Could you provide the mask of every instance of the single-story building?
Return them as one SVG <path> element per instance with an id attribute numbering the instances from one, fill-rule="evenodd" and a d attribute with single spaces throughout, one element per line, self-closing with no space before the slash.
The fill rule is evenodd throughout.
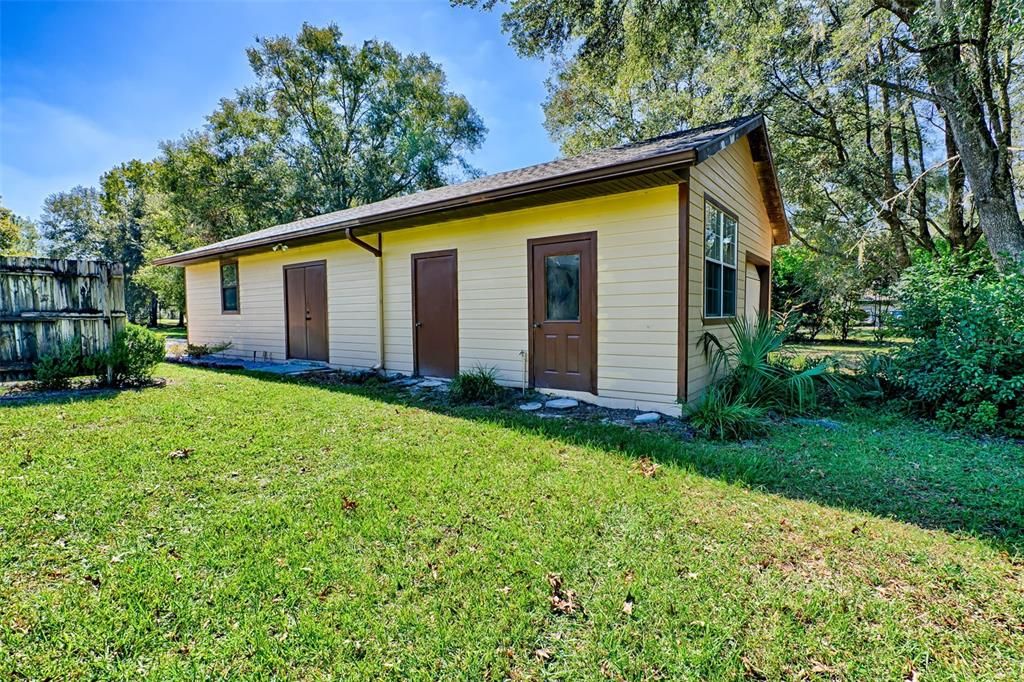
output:
<path id="1" fill-rule="evenodd" d="M 159 264 L 185 266 L 189 342 L 195 344 L 231 343 L 230 354 L 262 360 L 308 359 L 348 368 L 375 368 L 443 378 L 476 367 L 494 368 L 501 384 L 523 385 L 612 407 L 679 413 L 679 401 L 694 401 L 709 382 L 709 368 L 696 344 L 706 329 L 728 333 L 723 324 L 735 317 L 769 311 L 772 246 L 789 241 L 789 231 L 762 115 L 753 115 L 274 226 L 158 260 Z"/>

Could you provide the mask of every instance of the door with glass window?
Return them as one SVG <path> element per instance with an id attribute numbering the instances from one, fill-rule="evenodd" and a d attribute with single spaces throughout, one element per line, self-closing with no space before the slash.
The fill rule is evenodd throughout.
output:
<path id="1" fill-rule="evenodd" d="M 537 387 L 584 391 L 596 394 L 596 309 L 597 293 L 596 270 L 596 233 L 588 233 L 530 240 L 528 244 L 530 284 L 530 364 L 532 384 Z"/>

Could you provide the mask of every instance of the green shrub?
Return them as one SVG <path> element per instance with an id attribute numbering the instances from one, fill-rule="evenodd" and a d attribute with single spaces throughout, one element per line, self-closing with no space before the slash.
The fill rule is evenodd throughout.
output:
<path id="1" fill-rule="evenodd" d="M 77 336 L 59 343 L 54 349 L 40 357 L 33 366 L 35 382 L 39 388 L 51 390 L 69 388 L 72 378 L 85 373 L 81 348 L 81 339 Z"/>
<path id="2" fill-rule="evenodd" d="M 165 358 L 165 344 L 161 336 L 143 327 L 128 323 L 125 328 L 117 333 L 109 350 L 90 358 L 90 365 L 94 373 L 100 381 L 117 386 L 135 385 L 144 383 L 150 379 L 156 365 Z"/>
<path id="3" fill-rule="evenodd" d="M 497 374 L 496 369 L 487 367 L 479 367 L 468 371 L 458 373 L 451 381 L 449 395 L 454 402 L 463 403 L 492 403 L 498 400 L 503 390 L 496 380 Z"/>
<path id="4" fill-rule="evenodd" d="M 874 400 L 895 397 L 898 393 L 896 382 L 896 369 L 891 355 L 887 353 L 870 353 L 862 356 L 859 365 L 853 368 L 853 372 L 847 379 L 847 386 L 850 397 L 856 400 Z"/>
<path id="5" fill-rule="evenodd" d="M 1018 436 L 1024 435 L 1024 277 L 1020 271 L 999 274 L 991 264 L 976 256 L 967 258 L 947 255 L 914 266 L 906 271 L 899 290 L 902 307 L 899 329 L 912 342 L 897 349 L 893 355 L 894 381 L 915 407 L 928 416 L 934 416 L 942 427 L 980 433 L 1002 433 Z"/>
<path id="6" fill-rule="evenodd" d="M 763 317 L 757 320 L 738 319 L 729 323 L 732 340 L 723 342 L 713 334 L 705 333 L 700 342 L 722 395 L 729 404 L 740 404 L 788 413 L 804 413 L 818 403 L 819 388 L 824 387 L 836 393 L 842 393 L 841 383 L 830 370 L 830 361 L 809 362 L 790 359 L 782 354 L 783 346 L 792 329 L 792 322 L 780 324 L 780 318 Z"/>
<path id="7" fill-rule="evenodd" d="M 769 430 L 765 409 L 744 404 L 729 396 L 721 386 L 710 386 L 695 405 L 687 407 L 689 422 L 697 431 L 706 437 L 718 440 L 740 440 L 763 435 Z"/>
<path id="8" fill-rule="evenodd" d="M 220 342 L 212 344 L 187 344 L 185 351 L 191 358 L 198 359 L 208 355 L 216 354 L 228 349 L 232 346 L 232 342 Z"/>

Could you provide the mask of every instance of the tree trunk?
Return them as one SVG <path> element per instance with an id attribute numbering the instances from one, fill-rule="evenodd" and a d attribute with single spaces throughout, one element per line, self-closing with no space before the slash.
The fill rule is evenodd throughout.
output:
<path id="1" fill-rule="evenodd" d="M 149 316 L 149 326 L 153 328 L 158 327 L 158 298 L 154 293 L 151 297 Z"/>
<path id="2" fill-rule="evenodd" d="M 981 226 L 998 267 L 1002 269 L 1012 262 L 1024 262 L 1024 228 L 1017 208 L 1009 162 L 1009 150 L 995 139 L 990 123 L 998 127 L 999 121 L 988 122 L 981 98 L 971 82 L 971 70 L 961 57 L 961 47 L 955 46 L 934 46 L 922 52 L 922 61 L 929 79 L 944 109 L 959 152 L 963 168 L 971 187 Z M 924 29 L 923 34 L 915 37 L 920 45 L 934 44 L 932 33 L 939 34 L 938 30 L 931 31 Z M 940 1 L 938 16 L 955 11 L 948 2 Z M 990 111 L 991 116 L 998 117 L 1000 112 Z M 981 60 L 988 59 L 988 54 L 981 54 Z"/>
<path id="3" fill-rule="evenodd" d="M 970 247 L 967 242 L 964 219 L 963 203 L 965 183 L 965 177 L 962 164 L 959 159 L 949 162 L 948 171 L 947 225 L 951 247 L 955 250 L 966 249 Z M 947 118 L 943 112 L 943 119 L 945 126 L 945 146 L 947 158 L 952 158 L 959 155 Z"/>
<path id="4" fill-rule="evenodd" d="M 184 310 L 179 308 L 178 315 L 178 320 L 177 327 L 185 327 Z"/>

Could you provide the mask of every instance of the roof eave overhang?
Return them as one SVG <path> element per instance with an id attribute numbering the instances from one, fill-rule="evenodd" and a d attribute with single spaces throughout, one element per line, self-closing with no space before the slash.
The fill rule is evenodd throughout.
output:
<path id="1" fill-rule="evenodd" d="M 312 242 L 344 237 L 345 231 L 361 236 L 405 227 L 403 221 L 429 216 L 436 217 L 436 223 L 456 218 L 460 210 L 485 206 L 493 207 L 495 212 L 518 209 L 519 205 L 502 208 L 503 203 L 532 196 L 540 197 L 546 194 L 638 176 L 677 171 L 698 163 L 698 152 L 690 150 L 629 162 L 502 188 L 392 211 L 358 219 L 346 220 L 279 235 L 274 235 L 195 253 L 186 252 L 155 260 L 156 265 L 185 265 L 205 262 L 244 252 L 251 252 L 297 241 Z M 661 184 L 670 184 L 667 179 Z"/>
<path id="2" fill-rule="evenodd" d="M 749 142 L 757 180 L 772 230 L 773 245 L 777 246 L 790 243 L 790 230 L 765 122 L 763 115 L 758 115 L 729 133 L 714 140 L 698 149 L 698 163 L 737 141 L 740 137 L 746 135 Z"/>

